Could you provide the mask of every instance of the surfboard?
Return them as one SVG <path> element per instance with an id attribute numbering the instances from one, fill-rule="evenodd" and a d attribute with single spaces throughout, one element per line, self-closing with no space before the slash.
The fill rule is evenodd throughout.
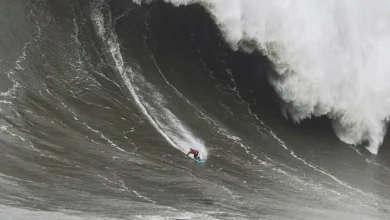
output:
<path id="1" fill-rule="evenodd" d="M 204 163 L 204 160 L 202 160 L 199 158 L 195 159 L 196 162 L 200 164 Z"/>

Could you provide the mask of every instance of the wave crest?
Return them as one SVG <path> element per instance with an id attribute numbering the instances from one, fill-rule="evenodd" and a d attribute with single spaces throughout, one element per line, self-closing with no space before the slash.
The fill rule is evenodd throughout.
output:
<path id="1" fill-rule="evenodd" d="M 202 5 L 212 16 L 227 41 L 233 49 L 242 49 L 246 51 L 258 50 L 269 57 L 274 64 L 279 77 L 269 79 L 279 95 L 287 104 L 290 115 L 296 121 L 315 116 L 327 115 L 330 119 L 334 120 L 333 127 L 335 132 L 340 139 L 350 144 L 359 144 L 365 141 L 369 142 L 368 150 L 376 155 L 386 132 L 386 125 L 390 111 L 390 63 L 388 59 L 390 48 L 390 2 L 385 0 L 370 2 L 363 0 L 350 1 L 331 0 L 327 1 L 315 0 L 294 1 L 290 0 L 277 0 L 273 1 L 259 0 L 164 0 L 177 6 L 197 3 Z"/>

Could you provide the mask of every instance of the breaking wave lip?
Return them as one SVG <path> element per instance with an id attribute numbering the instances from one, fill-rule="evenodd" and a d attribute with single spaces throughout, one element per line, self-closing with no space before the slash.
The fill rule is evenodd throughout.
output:
<path id="1" fill-rule="evenodd" d="M 270 83 L 285 103 L 290 117 L 297 122 L 312 116 L 320 116 L 325 115 L 333 121 L 333 129 L 339 139 L 349 144 L 357 145 L 366 141 L 370 144 L 366 148 L 373 154 L 377 154 L 385 134 L 390 113 L 390 65 L 388 59 L 390 48 L 390 2 L 385 0 L 370 2 L 364 0 L 350 1 L 331 0 L 327 1 L 313 0 L 294 1 L 288 0 L 278 0 L 272 1 L 260 0 L 163 0 L 176 6 L 194 4 L 200 4 L 210 13 L 213 19 L 220 29 L 227 43 L 235 50 L 250 52 L 257 50 L 267 56 L 273 63 L 278 76 L 269 78 Z M 150 3 L 152 0 L 132 0 L 137 3 Z"/>

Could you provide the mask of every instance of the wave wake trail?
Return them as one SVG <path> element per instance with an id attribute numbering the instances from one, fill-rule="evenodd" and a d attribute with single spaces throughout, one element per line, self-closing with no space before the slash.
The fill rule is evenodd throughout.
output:
<path id="1" fill-rule="evenodd" d="M 325 115 L 332 120 L 335 133 L 344 142 L 355 145 L 368 141 L 367 149 L 373 154 L 377 154 L 384 137 L 389 119 L 390 110 L 390 64 L 388 60 L 390 48 L 390 2 L 385 0 L 370 2 L 363 0 L 350 1 L 346 0 L 331 0 L 327 1 L 313 0 L 294 1 L 290 0 L 278 0 L 272 1 L 260 0 L 163 0 L 177 6 L 181 5 L 200 4 L 208 11 L 233 49 L 238 49 L 249 52 L 257 50 L 266 55 L 273 62 L 277 73 L 277 77 L 270 77 L 270 82 L 279 95 L 286 102 L 284 106 L 292 119 L 297 122 L 312 116 L 320 116 Z M 140 4 L 140 0 L 134 1 Z M 147 3 L 152 1 L 143 1 Z"/>
<path id="2" fill-rule="evenodd" d="M 96 7 L 93 11 L 93 20 L 99 36 L 108 44 L 110 52 L 122 79 L 129 91 L 140 110 L 147 118 L 151 124 L 164 138 L 170 145 L 183 152 L 188 153 L 190 146 L 200 150 L 200 154 L 203 160 L 207 158 L 207 150 L 202 141 L 195 137 L 189 130 L 169 109 L 164 107 L 165 101 L 163 95 L 158 92 L 156 88 L 145 79 L 142 75 L 137 73 L 124 64 L 116 34 L 111 29 L 104 26 L 103 15 L 100 7 Z"/>

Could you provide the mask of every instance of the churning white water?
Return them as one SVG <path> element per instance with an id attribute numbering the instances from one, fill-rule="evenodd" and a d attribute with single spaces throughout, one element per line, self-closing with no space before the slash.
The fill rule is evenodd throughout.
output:
<path id="1" fill-rule="evenodd" d="M 273 61 L 281 78 L 269 80 L 280 96 L 287 104 L 287 109 L 293 119 L 297 121 L 314 116 L 326 115 L 334 121 L 333 126 L 335 132 L 341 140 L 351 144 L 358 144 L 364 141 L 369 141 L 368 151 L 376 154 L 386 132 L 386 124 L 390 111 L 390 0 L 375 0 L 371 1 L 363 0 L 254 0 L 164 0 L 175 5 L 183 5 L 199 3 L 205 7 L 222 31 L 226 40 L 234 49 L 259 50 Z M 249 49 L 247 45 L 253 45 Z"/>

